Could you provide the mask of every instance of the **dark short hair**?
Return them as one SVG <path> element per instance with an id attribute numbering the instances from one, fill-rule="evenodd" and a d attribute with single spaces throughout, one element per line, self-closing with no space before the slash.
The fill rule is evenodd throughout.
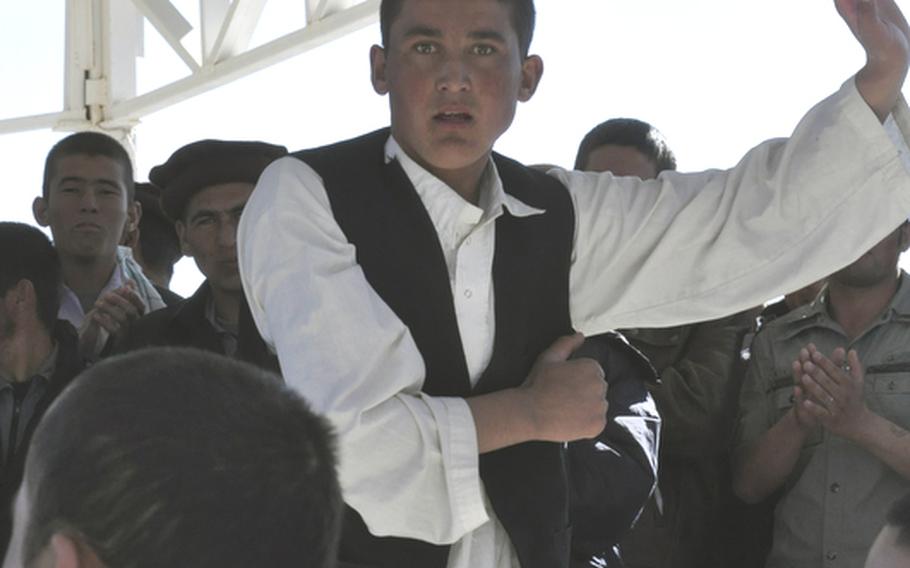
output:
<path id="1" fill-rule="evenodd" d="M 898 530 L 897 541 L 898 546 L 910 547 L 910 493 L 897 501 L 891 508 L 887 514 L 886 519 L 887 524 Z"/>
<path id="2" fill-rule="evenodd" d="M 132 162 L 125 148 L 115 139 L 109 136 L 98 132 L 84 131 L 70 135 L 56 143 L 47 155 L 45 163 L 42 191 L 43 198 L 49 197 L 50 183 L 54 175 L 57 163 L 61 158 L 74 155 L 103 156 L 111 159 L 120 164 L 123 170 L 123 177 L 122 181 L 127 190 L 128 201 L 132 202 L 135 198 Z"/>
<path id="3" fill-rule="evenodd" d="M 26 564 L 38 555 L 55 533 L 71 534 L 86 544 L 105 565 L 122 568 L 294 566 L 324 568 L 335 565 L 341 506 L 332 439 L 327 422 L 313 413 L 301 397 L 283 385 L 278 377 L 245 363 L 193 349 L 159 348 L 142 350 L 102 361 L 78 377 L 53 405 L 36 430 L 28 456 L 24 486 L 32 509 L 23 548 Z"/>
<path id="4" fill-rule="evenodd" d="M 59 308 L 59 291 L 62 281 L 61 269 L 57 252 L 46 235 L 36 228 L 25 224 L 12 222 L 0 222 L 0 295 L 4 295 L 24 279 L 30 281 L 35 289 L 37 305 L 37 316 L 48 331 L 53 331 Z"/>
<path id="5" fill-rule="evenodd" d="M 584 169 L 590 155 L 595 149 L 605 145 L 613 145 L 631 147 L 636 149 L 652 161 L 655 165 L 658 173 L 667 170 L 675 170 L 677 166 L 675 157 L 662 134 L 654 127 L 648 123 L 640 120 L 629 118 L 615 118 L 604 122 L 598 125 L 585 135 L 578 149 L 574 168 L 578 170 Z"/>
<path id="6" fill-rule="evenodd" d="M 155 270 L 164 271 L 169 273 L 173 271 L 173 266 L 183 255 L 173 221 L 166 216 L 160 204 L 160 189 L 149 183 L 136 183 L 136 198 L 143 208 L 139 223 L 139 240 L 138 244 L 144 261 Z"/>
<path id="7" fill-rule="evenodd" d="M 516 32 L 522 57 L 528 56 L 535 26 L 536 13 L 533 0 L 497 0 L 502 3 L 508 4 L 511 10 L 513 28 Z M 400 13 L 404 0 L 382 0 L 380 7 L 380 26 L 383 45 L 388 48 L 392 23 Z"/>

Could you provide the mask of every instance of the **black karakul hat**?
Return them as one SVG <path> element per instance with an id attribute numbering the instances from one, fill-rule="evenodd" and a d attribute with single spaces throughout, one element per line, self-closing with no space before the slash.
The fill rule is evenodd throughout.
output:
<path id="1" fill-rule="evenodd" d="M 166 162 L 151 169 L 149 176 L 150 181 L 161 189 L 161 205 L 165 213 L 174 221 L 181 219 L 189 199 L 204 188 L 217 184 L 237 182 L 256 183 L 260 175 L 267 165 L 288 153 L 286 147 L 255 141 L 202 140 L 184 146 L 174 152 Z"/>

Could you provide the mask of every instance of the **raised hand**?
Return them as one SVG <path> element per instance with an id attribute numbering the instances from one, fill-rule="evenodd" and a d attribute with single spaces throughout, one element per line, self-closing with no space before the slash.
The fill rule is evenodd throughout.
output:
<path id="1" fill-rule="evenodd" d="M 87 313 L 83 324 L 79 331 L 81 353 L 85 358 L 92 359 L 99 354 L 109 336 L 118 334 L 129 322 L 142 316 L 145 310 L 145 306 L 135 290 L 137 285 L 130 279 L 125 285 L 102 294 L 96 301 L 94 307 Z"/>
<path id="2" fill-rule="evenodd" d="M 862 46 L 867 56 L 867 63 L 856 76 L 856 85 L 861 95 L 880 119 L 884 120 L 894 107 L 898 99 L 907 72 L 910 59 L 910 27 L 894 0 L 834 0 L 838 11 Z"/>

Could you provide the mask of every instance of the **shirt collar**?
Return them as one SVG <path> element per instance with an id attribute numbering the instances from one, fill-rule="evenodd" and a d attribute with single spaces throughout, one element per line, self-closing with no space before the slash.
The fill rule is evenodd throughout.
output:
<path id="1" fill-rule="evenodd" d="M 828 289 L 827 285 L 811 303 L 794 311 L 786 333 L 782 334 L 782 338 L 786 339 L 796 335 L 807 328 L 820 325 L 827 321 L 833 322 L 828 311 Z M 890 303 L 880 314 L 879 321 L 884 322 L 894 319 L 910 319 L 910 275 L 900 270 L 898 287 Z"/>
<path id="2" fill-rule="evenodd" d="M 468 203 L 445 183 L 421 166 L 404 151 L 391 134 L 385 145 L 385 164 L 397 160 L 417 191 L 433 219 L 437 218 L 427 201 L 434 202 L 440 206 L 456 207 L 460 212 L 460 221 L 475 224 L 483 220 L 494 220 L 505 210 L 517 217 L 526 217 L 544 213 L 544 210 L 530 206 L 519 199 L 505 192 L 498 170 L 491 156 L 488 160 L 488 164 L 481 179 L 479 206 Z"/>
<path id="3" fill-rule="evenodd" d="M 58 317 L 69 321 L 78 329 L 81 325 L 86 314 L 82 307 L 76 294 L 64 283 L 62 283 L 59 294 L 61 305 Z M 123 286 L 125 282 L 120 262 L 116 262 L 110 278 L 98 295 L 99 298 L 107 292 Z"/>
<path id="4" fill-rule="evenodd" d="M 38 379 L 48 383 L 56 370 L 57 359 L 59 350 L 59 344 L 55 342 L 53 347 L 50 352 L 45 358 L 38 369 L 28 380 Z M 8 376 L 4 373 L 0 372 L 0 388 L 10 386 L 15 382 L 13 378 Z"/>

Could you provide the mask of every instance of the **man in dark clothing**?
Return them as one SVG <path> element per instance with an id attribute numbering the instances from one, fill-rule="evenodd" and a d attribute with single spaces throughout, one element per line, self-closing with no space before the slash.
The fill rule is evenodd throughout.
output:
<path id="1" fill-rule="evenodd" d="M 698 567 L 723 566 L 714 537 L 722 524 L 721 507 L 728 494 L 727 457 L 728 433 L 732 424 L 732 403 L 735 399 L 735 369 L 742 339 L 752 327 L 757 309 L 702 323 L 663 328 L 640 328 L 621 330 L 632 344 L 647 356 L 660 374 L 661 382 L 649 385 L 663 422 L 658 491 L 646 507 L 636 526 L 622 543 L 623 560 L 632 568 Z M 577 154 L 575 168 L 583 171 L 610 172 L 617 176 L 634 176 L 646 180 L 655 179 L 661 172 L 676 170 L 676 159 L 660 132 L 648 123 L 632 118 L 615 118 L 599 124 L 584 137 Z"/>
<path id="2" fill-rule="evenodd" d="M 12 520 L 10 514 L 13 497 L 21 482 L 26 454 L 33 431 L 49 405 L 83 367 L 78 351 L 78 338 L 75 330 L 68 322 L 57 319 L 58 291 L 62 281 L 57 253 L 45 235 L 35 228 L 22 224 L 5 222 L 0 225 L 0 366 L 0 475 L 0 551 L 5 551 L 9 540 Z"/>
<path id="3" fill-rule="evenodd" d="M 271 360 L 251 320 L 243 316 L 246 312 L 237 264 L 236 231 L 240 215 L 262 170 L 273 160 L 286 154 L 286 148 L 259 142 L 202 140 L 180 148 L 163 164 L 151 169 L 150 180 L 161 189 L 161 204 L 164 211 L 174 221 L 182 252 L 193 258 L 206 280 L 190 298 L 139 320 L 132 326 L 118 350 L 125 351 L 152 345 L 190 346 L 246 360 L 263 362 Z"/>
<path id="4" fill-rule="evenodd" d="M 141 215 L 137 226 L 125 233 L 122 244 L 131 248 L 133 256 L 144 272 L 168 307 L 184 299 L 169 289 L 175 265 L 183 255 L 181 251 L 180 242 L 174 226 L 174 221 L 168 217 L 161 208 L 160 200 L 161 190 L 151 183 L 135 182 L 136 201 L 141 205 Z"/>

